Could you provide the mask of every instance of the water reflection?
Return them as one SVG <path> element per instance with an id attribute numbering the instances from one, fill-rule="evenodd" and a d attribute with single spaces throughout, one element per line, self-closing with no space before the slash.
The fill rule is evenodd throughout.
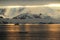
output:
<path id="1" fill-rule="evenodd" d="M 39 24 L 35 25 L 31 25 L 33 24 L 29 25 L 23 24 L 25 25 L 0 25 L 0 39 L 3 40 L 60 40 L 60 26 L 59 28 L 60 25 L 58 24 L 43 24 L 37 25 Z"/>

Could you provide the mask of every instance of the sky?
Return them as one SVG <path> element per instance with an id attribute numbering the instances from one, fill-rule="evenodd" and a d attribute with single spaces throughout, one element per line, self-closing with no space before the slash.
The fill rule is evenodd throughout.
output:
<path id="1" fill-rule="evenodd" d="M 53 4 L 60 4 L 60 0 L 0 0 L 0 6 L 16 6 L 23 5 L 21 6 L 32 5 L 40 5 Z M 56 12 L 55 16 L 57 14 Z M 59 16 L 60 14 L 60 13 L 58 14 Z M 39 7 L 38 9 L 40 10 Z M 60 7 L 59 6 L 59 8 L 60 8 Z M 53 9 L 54 9 L 54 8 L 53 7 Z M 35 12 L 35 9 L 34 10 Z M 43 12 L 43 11 L 42 10 L 42 12 Z"/>
<path id="2" fill-rule="evenodd" d="M 55 4 L 56 3 L 60 3 L 60 0 L 0 0 L 0 6 L 4 6 L 15 5 L 41 5 L 53 3 Z"/>

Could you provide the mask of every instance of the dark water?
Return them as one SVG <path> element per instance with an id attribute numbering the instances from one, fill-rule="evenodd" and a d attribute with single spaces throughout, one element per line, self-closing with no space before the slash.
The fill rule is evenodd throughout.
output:
<path id="1" fill-rule="evenodd" d="M 40 24 L 42 25 L 0 25 L 0 40 L 60 40 L 60 24 L 44 24 L 46 25 Z"/>

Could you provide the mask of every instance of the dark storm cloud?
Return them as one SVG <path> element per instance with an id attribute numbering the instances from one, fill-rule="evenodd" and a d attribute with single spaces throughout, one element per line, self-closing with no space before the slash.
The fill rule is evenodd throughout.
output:
<path id="1" fill-rule="evenodd" d="M 52 3 L 60 3 L 60 0 L 0 0 L 0 5 L 39 5 Z"/>
<path id="2" fill-rule="evenodd" d="M 60 0 L 0 0 L 1 1 L 60 1 Z"/>

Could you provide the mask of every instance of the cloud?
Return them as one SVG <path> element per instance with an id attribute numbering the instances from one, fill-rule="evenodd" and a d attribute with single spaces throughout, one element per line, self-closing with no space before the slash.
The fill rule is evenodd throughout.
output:
<path id="1" fill-rule="evenodd" d="M 4 5 L 2 6 L 7 5 L 39 5 L 52 3 L 60 3 L 60 0 L 0 0 L 0 5 Z"/>

